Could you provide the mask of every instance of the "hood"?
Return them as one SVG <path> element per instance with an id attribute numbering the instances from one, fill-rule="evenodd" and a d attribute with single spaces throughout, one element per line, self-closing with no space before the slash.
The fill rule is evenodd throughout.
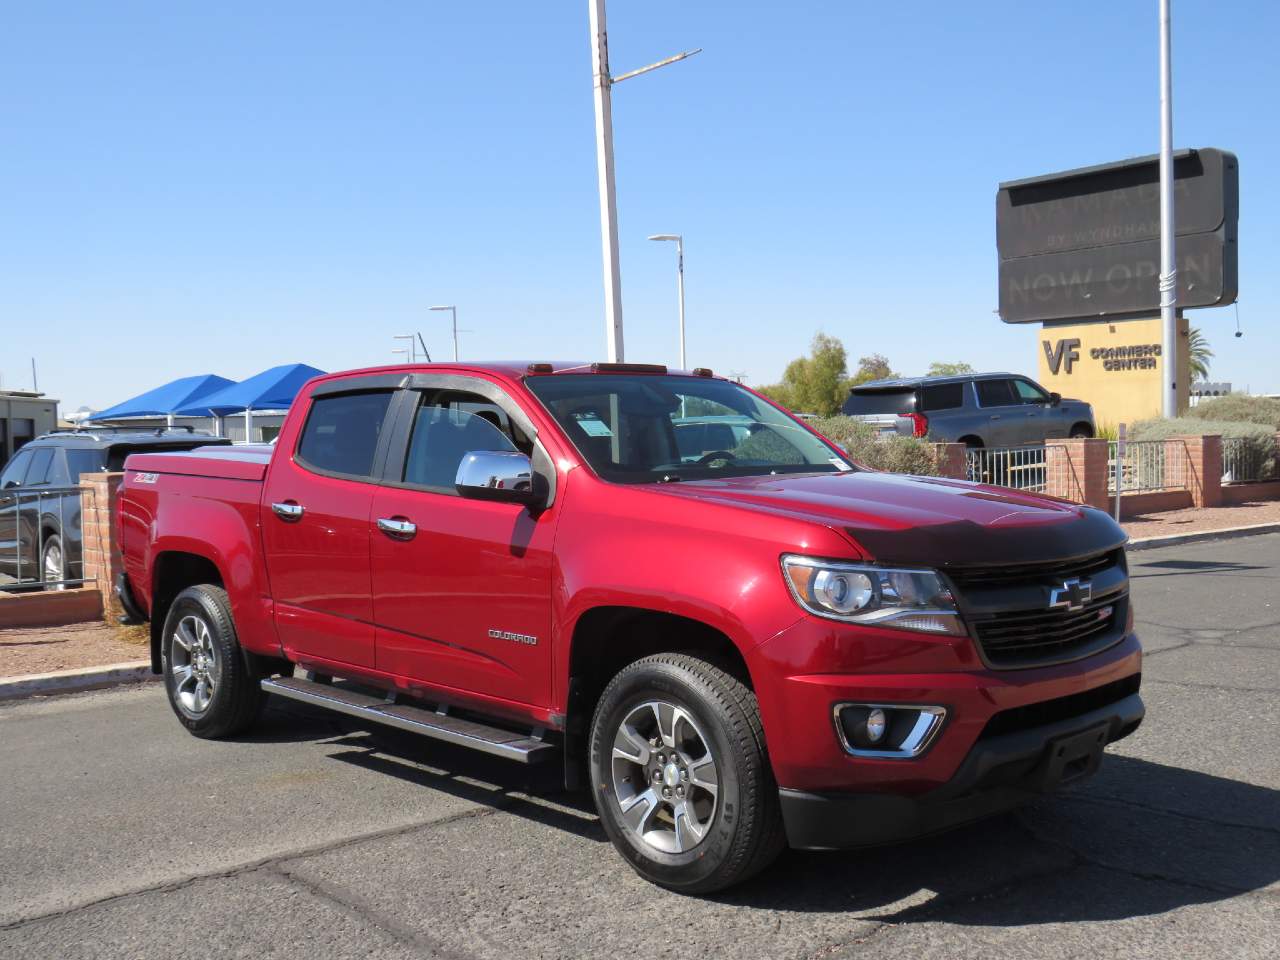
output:
<path id="1" fill-rule="evenodd" d="M 1127 538 L 1123 530 L 1102 511 L 1067 501 L 956 480 L 863 471 L 851 473 L 748 477 L 675 483 L 659 487 L 664 494 L 756 510 L 819 523 L 844 533 L 876 561 L 941 567 L 1040 562 L 1084 556 L 1121 546 Z"/>

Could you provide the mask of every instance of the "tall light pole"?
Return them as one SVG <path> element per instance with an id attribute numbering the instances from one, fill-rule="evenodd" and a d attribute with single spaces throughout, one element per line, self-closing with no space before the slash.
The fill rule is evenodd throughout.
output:
<path id="1" fill-rule="evenodd" d="M 687 369 L 686 356 L 685 296 L 684 291 L 684 271 L 682 235 L 670 234 L 658 234 L 647 237 L 652 241 L 672 241 L 676 243 L 677 261 L 677 277 L 679 312 L 679 361 L 681 369 Z"/>
<path id="2" fill-rule="evenodd" d="M 605 0 L 588 0 L 591 37 L 598 179 L 599 185 L 605 312 L 608 358 L 609 362 L 623 362 L 624 346 L 615 181 L 611 104 L 611 89 L 614 84 L 686 58 L 700 52 L 700 48 L 684 52 L 617 77 L 612 77 L 609 68 Z"/>
<path id="3" fill-rule="evenodd" d="M 1160 87 L 1160 154 L 1159 158 L 1161 269 L 1159 280 L 1161 315 L 1163 331 L 1162 352 L 1162 409 L 1166 419 L 1178 416 L 1176 379 L 1179 371 L 1177 343 L 1177 285 L 1174 192 L 1174 172 L 1172 154 L 1172 105 L 1170 0 L 1159 0 L 1159 23 L 1160 45 L 1159 65 Z"/>
<path id="4" fill-rule="evenodd" d="M 443 311 L 447 310 L 451 312 L 452 318 L 453 359 L 455 363 L 459 361 L 458 346 L 458 332 L 456 320 L 456 306 L 450 305 L 439 305 L 428 308 L 432 311 Z"/>
<path id="5" fill-rule="evenodd" d="M 393 353 L 404 353 L 407 363 L 416 363 L 416 344 L 414 334 L 408 334 L 406 335 L 394 335 L 393 340 L 408 340 L 409 344 L 407 348 L 393 350 Z"/>

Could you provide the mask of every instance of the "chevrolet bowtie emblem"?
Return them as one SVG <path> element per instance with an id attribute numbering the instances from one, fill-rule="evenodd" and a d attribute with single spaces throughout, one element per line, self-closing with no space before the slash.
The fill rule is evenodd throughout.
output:
<path id="1" fill-rule="evenodd" d="M 1072 578 L 1062 582 L 1061 586 L 1052 588 L 1048 605 L 1050 609 L 1065 609 L 1070 612 L 1081 611 L 1092 598 L 1092 586 L 1090 581 L 1082 581 L 1078 578 Z"/>

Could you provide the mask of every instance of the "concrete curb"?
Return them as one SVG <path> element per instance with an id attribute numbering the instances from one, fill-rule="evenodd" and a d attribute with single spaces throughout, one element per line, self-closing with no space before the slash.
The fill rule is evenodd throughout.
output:
<path id="1" fill-rule="evenodd" d="M 1260 534 L 1280 532 L 1280 522 L 1257 524 L 1147 538 L 1130 541 L 1127 546 L 1128 551 L 1141 550 L 1174 545 L 1221 539 L 1228 539 Z"/>
<path id="2" fill-rule="evenodd" d="M 101 666 L 6 678 L 0 678 L 0 701 L 39 696 L 46 696 L 84 691 L 143 681 L 159 680 L 158 676 L 151 674 L 150 661 L 132 661 Z"/>

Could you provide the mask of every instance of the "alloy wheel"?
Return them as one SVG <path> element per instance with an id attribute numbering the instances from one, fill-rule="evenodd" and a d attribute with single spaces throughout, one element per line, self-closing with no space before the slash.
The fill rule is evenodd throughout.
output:
<path id="1" fill-rule="evenodd" d="M 653 699 L 637 705 L 626 714 L 615 735 L 611 766 L 614 792 L 624 826 L 646 844 L 664 853 L 681 854 L 697 846 L 706 838 L 718 807 L 719 771 L 708 740 L 690 714 L 680 705 Z"/>
<path id="2" fill-rule="evenodd" d="M 187 615 L 180 620 L 172 635 L 171 666 L 175 697 L 186 712 L 194 717 L 202 715 L 209 708 L 221 674 L 221 665 L 208 624 L 199 616 Z"/>
<path id="3" fill-rule="evenodd" d="M 46 589 L 55 590 L 65 590 L 65 584 L 56 582 L 64 579 L 62 567 L 63 559 L 61 546 L 55 542 L 45 547 L 43 565 L 43 579 L 46 584 L 52 584 Z"/>

